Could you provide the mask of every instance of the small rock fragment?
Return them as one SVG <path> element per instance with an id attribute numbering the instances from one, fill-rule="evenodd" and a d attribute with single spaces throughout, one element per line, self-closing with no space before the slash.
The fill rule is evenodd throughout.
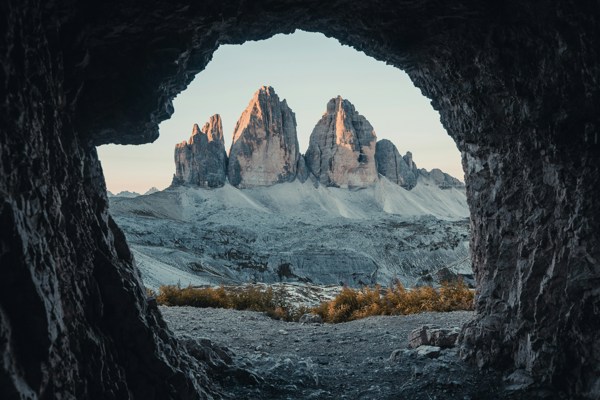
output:
<path id="1" fill-rule="evenodd" d="M 506 389 L 508 391 L 516 391 L 525 389 L 532 385 L 534 381 L 530 373 L 523 369 L 517 369 L 512 373 L 504 378 L 504 380 L 507 384 Z"/>
<path id="2" fill-rule="evenodd" d="M 409 341 L 408 348 L 415 348 L 426 345 L 437 346 L 443 348 L 450 348 L 455 346 L 460 332 L 460 328 L 441 328 L 436 326 L 425 325 L 412 331 L 409 335 Z"/>
<path id="3" fill-rule="evenodd" d="M 404 357 L 408 357 L 412 356 L 413 352 L 409 350 L 405 349 L 397 349 L 393 351 L 388 359 L 389 362 L 396 362 L 400 360 Z"/>
<path id="4" fill-rule="evenodd" d="M 322 317 L 320 315 L 311 313 L 307 313 L 303 315 L 302 315 L 299 321 L 300 323 L 305 324 L 319 324 L 323 323 Z"/>
<path id="5" fill-rule="evenodd" d="M 441 349 L 441 348 L 437 346 L 433 346 L 423 345 L 416 348 L 418 357 L 436 358 L 440 355 Z"/>

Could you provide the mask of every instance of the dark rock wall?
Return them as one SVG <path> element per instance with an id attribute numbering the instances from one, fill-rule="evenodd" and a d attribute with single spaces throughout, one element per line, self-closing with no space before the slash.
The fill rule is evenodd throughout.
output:
<path id="1" fill-rule="evenodd" d="M 125 241 L 107 213 L 104 183 L 93 144 L 150 142 L 158 136 L 158 124 L 173 112 L 171 101 L 207 63 L 219 44 L 261 39 L 297 28 L 324 33 L 406 71 L 441 114 L 442 122 L 462 152 L 468 198 L 472 210 L 473 262 L 478 279 L 477 318 L 462 332 L 463 354 L 482 365 L 529 370 L 537 380 L 575 396 L 600 397 L 600 215 L 598 211 L 600 116 L 600 6 L 597 1 L 560 0 L 535 2 L 425 1 L 221 1 L 188 2 L 181 0 L 116 1 L 92 2 L 9 0 L 0 3 L 0 93 L 6 94 L 0 106 L 0 348 L 0 393 L 9 398 L 36 393 L 43 398 L 185 398 L 199 396 L 197 373 L 184 373 L 187 354 L 170 338 L 159 315 L 148 306 Z"/>
<path id="2" fill-rule="evenodd" d="M 522 4 L 507 5 L 478 37 L 449 44 L 444 63 L 434 59 L 423 63 L 420 71 L 408 71 L 418 85 L 433 99 L 433 106 L 440 111 L 442 121 L 462 152 L 468 199 L 471 210 L 473 264 L 478 282 L 477 317 L 462 333 L 463 354 L 481 365 L 492 365 L 506 369 L 520 368 L 530 372 L 538 382 L 551 383 L 555 388 L 590 398 L 600 398 L 600 242 L 600 215 L 595 198 L 599 192 L 600 68 L 597 40 L 600 36 L 598 3 L 590 3 L 558 2 L 530 9 Z"/>
<path id="3" fill-rule="evenodd" d="M 18 0 L 0 5 L 2 33 L 0 92 L 6 95 L 0 107 L 0 398 L 81 399 L 195 399 L 208 397 L 208 380 L 200 365 L 189 357 L 172 338 L 155 305 L 147 303 L 143 286 L 123 234 L 108 213 L 104 179 L 95 148 L 83 141 L 73 128 L 69 111 L 65 102 L 63 58 L 58 40 L 57 21 L 41 14 L 43 8 L 35 2 Z"/>

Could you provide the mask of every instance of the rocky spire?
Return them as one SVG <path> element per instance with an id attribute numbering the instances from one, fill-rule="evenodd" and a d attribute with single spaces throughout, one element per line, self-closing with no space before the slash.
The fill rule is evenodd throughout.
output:
<path id="1" fill-rule="evenodd" d="M 377 164 L 377 171 L 391 181 L 409 190 L 417 185 L 418 171 L 412 159 L 412 153 L 407 152 L 406 156 L 402 157 L 397 148 L 392 142 L 386 139 L 383 139 L 377 142 L 376 147 L 375 157 Z"/>
<path id="2" fill-rule="evenodd" d="M 211 188 L 223 186 L 226 180 L 226 175 L 227 157 L 224 146 L 222 122 L 220 116 L 218 114 L 211 116 L 201 131 L 197 124 L 194 124 L 191 137 L 188 142 L 184 141 L 176 145 L 175 150 L 175 156 L 176 172 L 173 179 L 173 184 L 191 184 Z"/>
<path id="3" fill-rule="evenodd" d="M 295 115 L 284 100 L 280 101 L 273 88 L 269 86 L 263 86 L 254 95 L 248 106 L 239 119 L 235 128 L 233 140 L 229 156 L 228 177 L 231 184 L 238 187 L 266 186 L 294 180 L 296 176 L 296 170 L 300 156 L 297 136 Z"/>
<path id="4" fill-rule="evenodd" d="M 328 102 L 326 112 L 314 128 L 310 138 L 310 144 L 305 156 L 306 162 L 309 169 L 321 183 L 328 186 L 349 187 L 365 187 L 377 181 L 378 177 L 375 160 L 376 135 L 372 127 L 365 117 L 361 116 L 350 102 L 338 96 Z"/>

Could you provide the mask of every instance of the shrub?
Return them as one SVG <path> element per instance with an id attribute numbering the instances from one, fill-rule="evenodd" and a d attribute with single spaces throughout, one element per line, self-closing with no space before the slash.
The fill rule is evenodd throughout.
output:
<path id="1" fill-rule="evenodd" d="M 474 295 L 462 281 L 455 282 L 444 282 L 439 290 L 429 287 L 418 287 L 408 291 L 399 283 L 383 292 L 379 286 L 372 288 L 367 287 L 357 290 L 345 287 L 339 295 L 330 301 L 322 303 L 311 311 L 322 317 L 325 322 L 338 323 L 378 315 L 402 315 L 430 311 L 445 311 L 472 310 Z"/>
<path id="2" fill-rule="evenodd" d="M 264 312 L 270 317 L 287 321 L 298 321 L 303 314 L 311 312 L 320 315 L 324 322 L 339 323 L 377 315 L 402 315 L 430 311 L 472 310 L 474 294 L 461 280 L 454 282 L 443 282 L 438 290 L 431 287 L 419 287 L 408 290 L 399 283 L 384 291 L 379 285 L 372 288 L 353 289 L 346 287 L 333 299 L 313 308 L 293 306 L 287 299 L 287 295 L 283 287 L 276 290 L 270 287 L 266 289 L 251 286 L 239 288 L 211 287 L 199 288 L 191 287 L 183 288 L 173 285 L 161 286 L 156 297 L 158 304 L 170 306 L 183 306 L 223 308 Z"/>
<path id="3" fill-rule="evenodd" d="M 218 288 L 204 287 L 205 288 L 190 287 L 183 288 L 173 285 L 166 285 L 160 287 L 156 297 L 158 304 L 169 306 L 189 306 L 203 308 L 224 308 L 264 312 L 272 318 L 290 321 L 297 321 L 305 313 L 311 311 L 305 307 L 293 307 L 286 299 L 286 294 L 283 288 L 276 290 L 269 288 L 265 290 L 255 287 L 247 287 L 231 289 L 227 289 L 222 286 Z"/>

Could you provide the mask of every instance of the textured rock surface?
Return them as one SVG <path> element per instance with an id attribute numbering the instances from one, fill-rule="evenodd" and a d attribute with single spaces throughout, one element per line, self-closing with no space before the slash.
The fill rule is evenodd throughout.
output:
<path id="1" fill-rule="evenodd" d="M 11 37 L 2 31 L 3 50 L 8 39 L 18 44 L 18 53 L 0 52 L 4 75 L 0 82 L 0 92 L 7 95 L 0 108 L 0 317 L 0 398 L 5 399 L 37 398 L 44 399 L 198 399 L 207 397 L 210 383 L 199 361 L 194 360 L 171 335 L 155 304 L 149 303 L 123 233 L 108 214 L 106 190 L 96 151 L 72 126 L 70 113 L 65 109 L 64 72 L 56 46 L 56 30 L 45 31 L 40 7 L 21 7 L 27 2 L 8 8 L 2 5 L 1 18 L 10 21 Z"/>
<path id="2" fill-rule="evenodd" d="M 211 117 L 201 130 L 197 124 L 194 125 L 192 135 L 189 140 L 176 145 L 175 150 L 175 157 L 176 171 L 173 180 L 173 184 L 191 184 L 203 187 L 207 187 L 211 188 L 223 186 L 226 181 L 227 163 L 227 156 L 225 151 L 223 131 L 221 117 L 217 114 Z"/>
<path id="3" fill-rule="evenodd" d="M 303 183 L 308 179 L 310 175 L 310 171 L 308 169 L 304 155 L 300 155 L 298 162 L 296 173 L 296 179 L 297 179 L 302 183 Z"/>
<path id="4" fill-rule="evenodd" d="M 453 188 L 464 188 L 464 184 L 459 180 L 442 171 L 436 168 L 429 171 L 422 169 L 418 169 L 418 175 L 423 177 L 432 179 L 435 184 L 439 187 L 443 189 Z"/>
<path id="5" fill-rule="evenodd" d="M 393 143 L 385 138 L 376 143 L 376 148 L 375 157 L 377 164 L 377 169 L 378 173 L 384 176 L 393 182 L 409 190 L 413 188 L 417 184 L 418 172 L 416 166 L 412 161 L 412 153 L 408 152 L 406 156 L 407 160 L 402 157 Z"/>
<path id="6" fill-rule="evenodd" d="M 309 147 L 305 155 L 306 163 L 309 169 L 321 183 L 327 186 L 348 187 L 365 187 L 375 182 L 378 178 L 375 161 L 376 136 L 373 128 L 364 116 L 360 115 L 349 101 L 338 96 L 328 102 L 326 112 L 317 124 L 311 133 Z"/>
<path id="7" fill-rule="evenodd" d="M 425 325 L 410 332 L 408 339 L 408 348 L 417 348 L 421 346 L 435 346 L 441 348 L 450 348 L 455 346 L 461 329 L 457 327 L 449 328 L 441 328 L 436 325 Z"/>
<path id="8" fill-rule="evenodd" d="M 461 325 L 472 317 L 472 312 L 425 313 L 402 316 L 371 317 L 340 324 L 299 324 L 273 320 L 261 313 L 222 309 L 201 309 L 189 307 L 160 307 L 166 320 L 177 336 L 184 338 L 192 336 L 205 342 L 207 337 L 215 344 L 232 348 L 235 352 L 234 364 L 250 363 L 252 370 L 264 379 L 264 383 L 257 385 L 240 385 L 235 391 L 238 399 L 293 400 L 344 400 L 348 399 L 381 400 L 396 400 L 400 399 L 421 400 L 441 399 L 513 400 L 554 399 L 535 392 L 515 393 L 504 390 L 502 376 L 493 370 L 482 371 L 459 360 L 456 349 L 437 349 L 437 358 L 420 357 L 417 350 L 407 350 L 405 346 L 409 332 L 420 325 L 435 323 L 448 328 Z"/>
<path id="9" fill-rule="evenodd" d="M 0 92 L 5 97 L 0 105 L 0 258 L 2 269 L 0 297 L 0 385 L 8 397 L 41 395 L 59 397 L 113 397 L 162 398 L 191 396 L 192 380 L 169 361 L 177 353 L 168 333 L 146 312 L 147 304 L 119 232 L 107 215 L 104 182 L 92 144 L 149 142 L 157 138 L 159 122 L 173 114 L 172 99 L 205 67 L 218 45 L 262 39 L 299 28 L 324 33 L 405 71 L 431 101 L 462 154 L 471 215 L 473 260 L 479 285 L 476 318 L 462 333 L 463 355 L 484 365 L 527 370 L 537 383 L 547 384 L 573 397 L 600 398 L 600 236 L 600 215 L 597 211 L 597 195 L 600 184 L 600 45 L 600 7 L 597 2 L 559 0 L 551 2 L 397 1 L 312 0 L 206 1 L 199 3 L 160 0 L 87 2 L 26 0 L 8 0 L 0 3 Z"/>
<path id="10" fill-rule="evenodd" d="M 272 87 L 263 86 L 254 95 L 248 106 L 236 124 L 233 140 L 229 155 L 228 177 L 231 184 L 238 187 L 270 186 L 277 183 L 288 182 L 295 179 L 297 166 L 300 155 L 296 129 L 296 122 L 294 114 L 287 104 L 285 100 L 281 101 Z"/>
<path id="11" fill-rule="evenodd" d="M 223 188 L 208 190 L 189 187 L 175 187 L 156 194 L 130 199 L 111 198 L 110 212 L 124 232 L 136 258 L 146 286 L 155 289 L 164 284 L 188 285 L 257 282 L 308 282 L 338 285 L 342 283 L 355 287 L 377 283 L 386 286 L 398 279 L 408 287 L 424 276 L 431 276 L 429 283 L 439 283 L 436 271 L 449 267 L 453 273 L 472 275 L 469 257 L 469 212 L 464 191 L 439 189 L 433 183 L 423 181 L 413 191 L 408 191 L 386 180 L 381 180 L 371 187 L 356 191 L 297 182 L 240 190 L 226 184 Z"/>
<path id="12" fill-rule="evenodd" d="M 418 169 L 413 159 L 412 152 L 407 152 L 405 156 L 401 156 L 395 145 L 390 141 L 386 139 L 381 139 L 376 145 L 375 159 L 377 163 L 377 172 L 391 181 L 409 190 L 415 187 L 418 183 L 420 178 L 424 178 L 430 180 L 436 185 L 442 189 L 457 188 L 461 189 L 465 186 L 461 181 L 436 168 L 429 171 L 422 169 Z"/>

